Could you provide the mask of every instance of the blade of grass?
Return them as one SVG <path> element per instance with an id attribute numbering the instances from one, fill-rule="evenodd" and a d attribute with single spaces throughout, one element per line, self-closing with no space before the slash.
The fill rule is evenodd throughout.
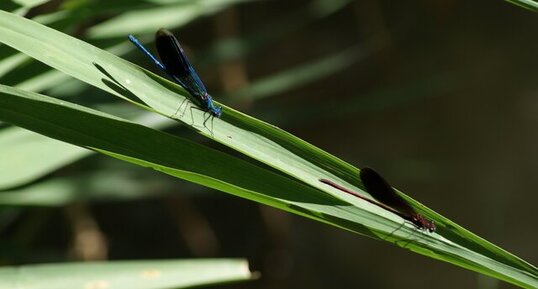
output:
<path id="1" fill-rule="evenodd" d="M 176 27 L 184 25 L 202 16 L 212 14 L 232 5 L 241 2 L 245 2 L 248 0 L 199 0 L 197 1 L 187 1 L 172 5 L 166 5 L 127 12 L 110 20 L 97 25 L 88 30 L 88 36 L 92 38 L 105 37 L 115 37 L 138 33 L 149 33 L 153 34 L 156 30 L 162 27 Z"/>
<path id="2" fill-rule="evenodd" d="M 189 141 L 108 115 L 62 101 L 0 85 L 0 119 L 70 143 L 89 148 L 119 159 L 163 172 L 183 179 L 268 205 L 374 238 L 391 242 L 416 252 L 486 274 L 530 289 L 538 285 L 537 270 L 531 265 L 478 237 L 445 219 L 438 223 L 438 232 L 431 234 L 417 232 L 414 226 L 404 222 L 400 217 L 370 203 L 357 198 L 350 198 L 348 204 L 322 191 L 287 177 Z M 418 208 L 429 217 L 435 216 L 437 221 L 440 217 L 424 207 Z M 343 193 L 335 192 L 342 200 L 348 196 Z"/>
<path id="3" fill-rule="evenodd" d="M 0 146 L 9 155 L 15 154 L 25 157 L 26 162 L 20 159 L 16 163 L 16 170 L 7 170 L 8 174 L 0 175 L 0 190 L 19 185 L 32 181 L 62 166 L 77 160 L 79 158 L 69 158 L 69 154 L 55 154 L 54 152 L 60 152 L 65 148 L 65 144 L 60 144 L 58 149 L 52 148 L 54 142 L 49 139 L 47 140 L 36 134 L 24 136 L 33 140 L 25 143 L 24 148 L 15 147 L 17 151 L 9 153 L 14 147 Z M 69 76 L 56 70 L 52 70 L 36 75 L 36 69 L 31 69 L 26 73 L 19 73 L 17 77 L 23 81 L 15 86 L 24 90 L 41 91 L 51 88 L 62 88 L 70 80 Z M 120 5 L 116 2 L 111 6 L 100 6 L 98 10 L 86 3 L 82 6 L 72 7 L 65 13 L 52 17 L 46 16 L 38 17 L 37 21 L 44 24 L 61 21 L 64 27 L 70 26 L 72 21 L 80 21 L 80 17 L 72 17 L 71 15 L 82 9 L 92 13 L 84 13 L 85 20 L 91 17 L 98 17 L 104 13 L 114 13 L 115 10 L 120 11 L 125 4 Z M 306 17 L 304 12 L 294 12 L 285 24 L 280 26 L 289 30 L 290 27 L 304 26 L 304 22 L 308 23 L 319 17 L 323 17 L 349 3 L 347 0 L 327 5 L 318 0 L 312 2 L 308 9 L 310 18 L 302 19 Z M 199 8 L 200 4 L 194 2 L 164 7 L 173 10 L 182 10 L 181 14 L 187 16 L 188 20 L 196 19 L 202 12 Z M 27 61 L 28 56 L 19 53 L 0 61 L 0 77 L 3 71 L 11 71 L 23 61 Z M 152 8 L 133 12 L 126 11 L 118 17 L 125 18 L 147 19 L 159 14 L 154 11 L 164 8 Z M 115 36 L 124 35 L 116 25 L 126 25 L 114 17 L 112 21 L 108 20 L 104 26 L 109 27 L 104 30 L 105 36 L 93 31 L 90 36 L 97 38 L 111 36 L 105 31 L 114 31 Z M 134 48 L 130 43 L 121 43 L 107 49 L 116 54 L 124 54 Z M 13 127 L 10 133 L 0 133 L 0 144 L 9 142 L 13 133 L 28 134 L 28 132 L 15 132 Z M 161 26 L 170 27 L 179 20 L 170 18 L 160 19 Z M 145 26 L 140 26 L 139 32 L 153 31 L 156 23 L 153 21 Z M 31 155 L 40 150 L 47 150 L 47 160 L 40 158 L 35 158 Z M 219 6 L 221 9 L 241 1 L 234 0 L 226 2 Z M 0 172 L 4 169 L 0 162 Z M 79 91 L 84 86 L 78 85 Z M 277 23 L 284 24 L 280 19 Z M 167 19 L 173 22 L 163 22 Z M 263 37 L 265 41 L 271 38 Z M 29 153 L 24 153 L 25 147 Z M 303 23 L 298 26 L 296 22 Z M 269 32 L 274 30 L 265 29 Z M 58 95 L 57 91 L 52 94 Z M 287 23 L 291 21 L 296 24 Z M 72 146 L 71 148 L 81 150 Z M 274 24 L 269 26 L 274 28 Z M 5 141 L 1 139 L 7 137 Z M 34 161 L 39 159 L 39 163 Z M 47 163 L 48 159 L 52 163 Z M 182 24 L 186 23 L 182 20 Z"/>
<path id="4" fill-rule="evenodd" d="M 331 75 L 352 65 L 356 62 L 363 59 L 371 53 L 371 49 L 361 47 L 353 46 L 335 54 L 316 60 L 310 63 L 300 65 L 261 79 L 257 80 L 248 86 L 230 94 L 231 98 L 256 100 L 284 92 L 302 85 L 307 84 Z"/>
<path id="5" fill-rule="evenodd" d="M 154 198 L 173 194 L 178 195 L 200 196 L 208 190 L 202 190 L 202 187 L 185 183 L 185 186 L 179 186 L 171 182 L 169 177 L 161 174 L 145 174 L 135 171 L 135 173 L 130 165 L 127 171 L 123 171 L 108 169 L 103 169 L 95 173 L 71 174 L 67 177 L 59 177 L 19 188 L 0 192 L 0 206 L 21 207 L 28 206 L 51 207 L 59 207 L 79 202 L 118 202 Z"/>
<path id="6" fill-rule="evenodd" d="M 44 137 L 30 131 L 14 127 L 0 130 L 0 146 L 2 153 L 2 160 L 0 166 L 0 190 L 22 185 L 45 175 L 56 169 L 88 155 L 89 151 L 79 147 L 53 139 Z"/>
<path id="7" fill-rule="evenodd" d="M 236 259 L 203 259 L 199 260 L 167 260 L 145 261 L 125 261 L 51 264 L 21 266 L 15 267 L 0 267 L 0 288 L 64 289 L 81 288 L 119 288 L 142 289 L 187 288 L 242 281 L 246 281 L 254 278 L 248 268 L 247 261 Z"/>
<path id="8" fill-rule="evenodd" d="M 0 164 L 0 191 L 19 186 L 24 185 L 90 155 L 95 152 L 85 149 L 37 134 L 33 132 L 16 127 L 11 127 L 0 130 L 0 150 L 5 156 Z M 175 123 L 153 114 L 145 113 L 143 114 L 136 114 L 129 118 L 134 121 L 155 128 L 165 128 L 170 126 Z M 110 110 L 114 108 L 107 108 Z"/>
<path id="9" fill-rule="evenodd" d="M 356 168 L 275 127 L 225 107 L 222 119 L 214 119 L 211 129 L 202 125 L 205 118 L 204 112 L 188 109 L 176 118 L 202 134 L 279 170 L 288 176 L 274 175 L 254 165 L 248 165 L 210 150 L 197 147 L 198 152 L 189 151 L 194 144 L 180 144 L 178 139 L 166 141 L 159 140 L 161 136 L 151 130 L 129 135 L 125 129 L 117 131 L 117 135 L 109 135 L 113 131 L 111 123 L 95 120 L 94 127 L 84 133 L 97 133 L 100 125 L 106 128 L 98 141 L 79 134 L 87 125 L 65 128 L 88 120 L 88 116 L 80 117 L 81 109 L 76 113 L 62 110 L 70 106 L 65 102 L 56 102 L 5 88 L 6 94 L 19 97 L 1 97 L 0 103 L 4 108 L 0 116 L 18 125 L 61 139 L 79 137 L 71 142 L 98 150 L 109 155 L 144 166 L 150 167 L 175 176 L 270 205 L 343 228 L 397 244 L 419 253 L 443 260 L 529 288 L 536 287 L 538 272 L 536 268 L 465 230 L 415 201 L 410 201 L 419 211 L 438 224 L 438 231 L 433 234 L 418 234 L 413 226 L 403 222 L 400 217 L 361 200 L 324 186 L 317 180 L 321 177 L 328 178 L 352 189 L 360 191 Z M 0 41 L 5 43 L 73 76 L 125 99 L 132 94 L 137 96 L 154 110 L 164 115 L 174 115 L 185 91 L 171 83 L 83 42 L 23 18 L 0 12 Z M 114 140 L 121 143 L 120 147 L 110 144 Z M 268 178 L 268 182 L 264 185 L 257 182 Z M 311 186 L 303 186 L 295 180 L 299 180 Z M 155 142 L 159 144 L 158 148 L 151 149 Z M 60 127 L 45 125 L 51 122 Z M 127 139 L 137 143 L 124 143 Z M 133 145 L 145 145 L 135 149 Z M 32 111 L 23 113 L 26 108 Z M 248 172 L 249 180 L 244 179 Z"/>
<path id="10" fill-rule="evenodd" d="M 538 12 L 538 2 L 531 0 L 505 0 L 508 2 L 534 12 Z"/>
<path id="11" fill-rule="evenodd" d="M 79 79 L 127 100 L 134 95 L 162 115 L 171 116 L 175 114 L 180 103 L 184 102 L 186 92 L 180 87 L 141 69 L 119 58 L 76 39 L 26 19 L 0 11 L 0 40 L 45 63 Z M 237 150 L 318 187 L 322 187 L 317 180 L 320 176 L 338 178 L 328 170 L 336 167 L 347 168 L 343 171 L 338 169 L 336 173 L 344 174 L 356 184 L 356 175 L 358 170 L 310 145 L 274 127 L 227 108 L 222 119 L 211 119 L 210 128 L 201 125 L 207 117 L 204 112 L 184 106 L 184 114 L 177 118 L 201 133 Z"/>

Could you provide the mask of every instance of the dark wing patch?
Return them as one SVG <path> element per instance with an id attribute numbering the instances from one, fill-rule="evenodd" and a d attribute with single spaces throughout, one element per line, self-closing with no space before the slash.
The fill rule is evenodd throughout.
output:
<path id="1" fill-rule="evenodd" d="M 185 54 L 178 41 L 172 33 L 165 29 L 159 29 L 156 34 L 156 45 L 159 56 L 168 73 L 193 96 L 205 100 L 207 97 L 207 90 Z"/>
<path id="2" fill-rule="evenodd" d="M 384 179 L 376 172 L 372 169 L 368 168 L 364 168 L 360 170 L 360 178 L 367 192 L 378 201 L 398 211 L 403 214 L 407 215 L 408 217 L 412 217 L 416 212 L 402 197 L 398 195 L 396 191 L 392 188 L 388 182 Z"/>

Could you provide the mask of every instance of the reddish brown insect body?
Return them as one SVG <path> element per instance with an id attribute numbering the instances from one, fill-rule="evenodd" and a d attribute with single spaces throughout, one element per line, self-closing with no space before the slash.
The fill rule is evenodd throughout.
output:
<path id="1" fill-rule="evenodd" d="M 413 223 L 420 229 L 426 230 L 433 233 L 436 229 L 434 222 L 427 219 L 415 211 L 413 207 L 408 203 L 391 187 L 387 181 L 382 178 L 379 174 L 372 169 L 368 168 L 363 168 L 360 172 L 359 176 L 367 192 L 374 197 L 376 201 L 364 197 L 359 194 L 341 186 L 327 179 L 320 179 L 320 181 L 335 188 L 360 198 L 388 210 Z"/>

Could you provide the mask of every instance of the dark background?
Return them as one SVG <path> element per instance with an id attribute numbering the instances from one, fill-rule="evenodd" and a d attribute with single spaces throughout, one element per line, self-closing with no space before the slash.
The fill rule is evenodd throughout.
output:
<path id="1" fill-rule="evenodd" d="M 330 13 L 320 13 L 324 8 L 317 1 L 260 1 L 236 5 L 173 30 L 181 39 L 209 90 L 221 102 L 276 125 L 358 167 L 367 166 L 376 168 L 396 187 L 431 208 L 482 237 L 533 264 L 538 264 L 538 232 L 535 228 L 538 175 L 538 82 L 536 77 L 538 64 L 538 15 L 503 1 L 352 1 Z M 203 188 L 99 156 L 92 156 L 47 177 L 51 178 L 108 167 L 119 171 L 132 170 L 146 177 L 160 179 L 165 197 L 119 202 L 82 202 L 59 208 L 28 208 L 0 233 L 17 249 L 3 255 L 3 263 L 14 264 L 107 258 L 113 260 L 204 257 L 246 257 L 253 269 L 261 272 L 261 279 L 248 283 L 219 286 L 223 288 L 458 288 L 510 288 L 514 286 L 377 241 L 221 193 Z M 227 59 L 216 51 L 214 42 L 236 36 L 250 46 L 248 52 Z M 80 228 L 90 229 L 104 246 L 96 255 L 78 252 L 76 236 Z M 287 72 L 288 76 L 264 88 L 254 89 L 256 82 Z M 139 64 L 148 63 L 134 51 L 128 57 Z M 315 66 L 325 59 L 334 66 Z M 306 81 L 294 79 L 306 72 Z M 184 133 L 180 127 L 169 131 Z"/>

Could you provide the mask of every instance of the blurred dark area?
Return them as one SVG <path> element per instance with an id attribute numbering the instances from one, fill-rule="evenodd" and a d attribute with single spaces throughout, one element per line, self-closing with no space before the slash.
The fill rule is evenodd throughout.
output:
<path id="1" fill-rule="evenodd" d="M 369 166 L 381 172 L 394 186 L 420 202 L 480 236 L 533 264 L 538 264 L 538 231 L 533 225 L 538 216 L 534 206 L 538 201 L 538 132 L 532 132 L 538 125 L 538 15 L 503 1 L 296 1 L 257 1 L 235 5 L 174 30 L 184 43 L 206 85 L 218 101 L 273 124 L 358 167 Z M 226 285 L 219 288 L 448 288 L 516 288 L 509 284 L 393 246 L 219 192 L 192 185 L 146 169 L 143 174 L 161 179 L 163 196 L 120 202 L 80 202 L 60 207 L 3 208 L 4 212 L 13 209 L 12 220 L 0 222 L 1 241 L 8 250 L 0 255 L 3 265 L 106 259 L 114 260 L 210 257 L 246 257 L 252 270 L 261 272 L 261 278 L 252 282 Z M 63 176 L 117 162 L 99 154 L 62 168 L 46 178 Z M 130 58 L 149 67 L 142 57 L 132 53 Z M 248 51 L 235 55 L 227 47 Z M 118 170 L 129 170 L 130 165 L 116 165 Z"/>

